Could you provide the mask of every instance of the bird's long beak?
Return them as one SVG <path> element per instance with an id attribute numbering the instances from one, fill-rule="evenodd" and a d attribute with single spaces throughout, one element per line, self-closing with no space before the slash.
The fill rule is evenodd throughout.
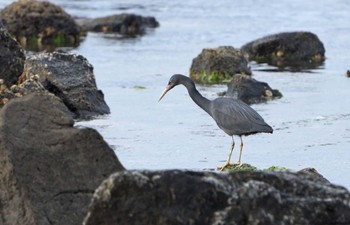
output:
<path id="1" fill-rule="evenodd" d="M 161 100 L 169 90 L 170 90 L 174 87 L 171 85 L 167 85 L 165 89 L 162 93 L 158 101 L 158 102 L 161 101 Z"/>

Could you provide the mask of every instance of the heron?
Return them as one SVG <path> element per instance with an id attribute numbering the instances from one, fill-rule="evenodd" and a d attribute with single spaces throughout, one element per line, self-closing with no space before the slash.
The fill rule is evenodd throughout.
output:
<path id="1" fill-rule="evenodd" d="M 226 162 L 223 166 L 218 167 L 222 172 L 227 166 L 231 165 L 231 156 L 235 145 L 234 136 L 239 136 L 241 142 L 239 156 L 237 164 L 239 167 L 241 164 L 241 158 L 243 147 L 243 142 L 242 137 L 259 133 L 273 133 L 273 130 L 255 110 L 248 105 L 238 99 L 226 97 L 220 97 L 213 100 L 210 100 L 202 96 L 198 91 L 194 82 L 189 77 L 179 74 L 174 74 L 170 79 L 165 89 L 159 98 L 158 103 L 164 97 L 166 93 L 176 86 L 181 84 L 185 86 L 190 96 L 194 102 L 214 119 L 219 128 L 223 130 L 227 134 L 232 137 L 232 144 L 230 150 L 229 156 Z"/>

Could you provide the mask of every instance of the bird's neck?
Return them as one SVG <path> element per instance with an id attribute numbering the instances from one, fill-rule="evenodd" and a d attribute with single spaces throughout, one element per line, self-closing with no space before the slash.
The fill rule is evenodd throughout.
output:
<path id="1" fill-rule="evenodd" d="M 192 80 L 188 79 L 187 81 L 183 83 L 184 87 L 185 85 L 187 89 L 190 96 L 195 103 L 210 115 L 210 100 L 209 100 L 201 95 L 196 88 L 194 83 Z"/>

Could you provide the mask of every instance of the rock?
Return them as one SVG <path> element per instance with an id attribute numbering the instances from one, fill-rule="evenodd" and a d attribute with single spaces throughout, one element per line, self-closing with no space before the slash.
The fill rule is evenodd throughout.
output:
<path id="1" fill-rule="evenodd" d="M 32 76 L 27 79 L 23 81 L 19 84 L 13 85 L 9 88 L 8 89 L 6 85 L 1 85 L 0 91 L 0 107 L 1 107 L 6 104 L 11 99 L 15 98 L 22 97 L 31 93 L 37 93 L 50 94 L 43 86 L 38 79 L 40 77 L 36 76 Z M 0 83 L 1 84 L 1 80 Z"/>
<path id="2" fill-rule="evenodd" d="M 298 174 L 302 174 L 302 175 L 304 174 L 309 176 L 309 177 L 315 181 L 320 182 L 324 182 L 326 184 L 330 184 L 330 182 L 320 174 L 319 174 L 317 170 L 313 168 L 306 168 L 304 169 L 303 169 L 297 172 Z"/>
<path id="3" fill-rule="evenodd" d="M 24 52 L 22 48 L 10 35 L 5 28 L 0 28 L 0 77 L 3 81 L 3 84 L 9 87 L 17 81 L 18 77 L 22 74 L 25 60 L 25 56 Z"/>
<path id="4" fill-rule="evenodd" d="M 65 105 L 79 118 L 84 119 L 99 115 L 108 114 L 110 110 L 104 99 L 102 91 L 98 90 L 93 72 L 93 66 L 83 56 L 56 52 L 51 53 L 42 53 L 33 55 L 28 58 L 25 63 L 25 74 L 27 78 L 34 76 L 39 76 L 39 80 L 45 88 L 47 90 L 62 99 Z"/>
<path id="5" fill-rule="evenodd" d="M 215 84 L 230 81 L 235 74 L 239 73 L 244 74 L 251 75 L 251 71 L 248 66 L 248 62 L 241 52 L 241 51 L 230 46 L 223 46 L 216 48 L 207 48 L 203 49 L 201 53 L 197 57 L 193 59 L 192 64 L 190 70 L 190 76 L 195 82 L 205 84 Z"/>
<path id="6" fill-rule="evenodd" d="M 156 28 L 160 26 L 159 22 L 157 21 L 155 17 L 151 16 L 141 16 L 142 23 L 145 27 L 152 28 Z"/>
<path id="7" fill-rule="evenodd" d="M 244 102 L 248 104 L 252 104 L 256 103 L 265 102 L 272 99 L 282 97 L 282 94 L 277 90 L 270 87 L 267 83 L 258 81 L 250 76 L 240 74 L 234 75 L 232 81 L 228 85 L 228 89 L 225 96 L 233 97 L 239 99 Z"/>
<path id="8" fill-rule="evenodd" d="M 120 225 L 127 224 L 159 225 L 172 224 L 214 225 L 269 224 L 279 225 L 290 224 L 316 225 L 333 224 L 350 224 L 350 194 L 345 188 L 313 180 L 307 175 L 284 172 L 235 172 L 227 173 L 199 172 L 172 170 L 168 171 L 127 171 L 115 173 L 102 183 L 95 192 L 83 225 L 111 225 L 116 224 Z"/>
<path id="9" fill-rule="evenodd" d="M 71 114 L 62 101 L 53 95 L 39 94 L 31 94 L 22 98 L 11 100 L 0 112 L 0 200 L 1 204 L 0 211 L 0 225 L 15 225 L 19 224 L 34 225 L 46 225 L 50 224 L 65 225 L 81 224 L 87 212 L 89 202 L 97 186 L 112 173 L 123 170 L 123 166 L 119 162 L 113 151 L 97 131 L 89 128 L 75 128 Z"/>
<path id="10" fill-rule="evenodd" d="M 52 45 L 56 47 L 61 46 L 78 46 L 80 39 L 80 32 L 79 27 L 75 22 L 73 18 L 60 7 L 49 2 L 32 0 L 21 0 L 14 2 L 3 9 L 0 13 L 0 18 L 3 22 L 5 26 L 9 31 L 21 44 L 23 46 L 31 50 L 41 50 L 46 48 L 51 48 Z"/>
<path id="11" fill-rule="evenodd" d="M 241 47 L 241 51 L 249 55 L 249 60 L 253 60 L 259 63 L 268 63 L 268 64 L 280 67 L 291 67 L 295 69 L 302 68 L 315 68 L 321 65 L 325 59 L 325 49 L 323 44 L 315 34 L 308 32 L 286 32 L 284 33 L 280 33 L 267 36 L 248 43 Z"/>
<path id="12" fill-rule="evenodd" d="M 13 91 L 15 93 L 20 93 L 22 96 L 27 95 L 31 93 L 38 93 L 40 92 L 49 94 L 49 93 L 41 83 L 39 80 L 40 79 L 38 75 L 34 75 L 25 80 L 21 83 L 20 84 L 11 86 L 11 91 Z"/>
<path id="13" fill-rule="evenodd" d="M 244 164 L 229 164 L 229 165 L 225 167 L 223 171 L 231 172 L 236 171 L 256 171 L 258 170 L 257 167 L 251 165 L 246 163 L 242 163 Z M 218 168 L 219 171 L 222 168 Z"/>
<path id="14" fill-rule="evenodd" d="M 77 22 L 81 27 L 84 32 L 88 31 L 110 33 L 117 33 L 126 36 L 130 36 L 141 35 L 145 33 L 146 28 L 155 28 L 159 26 L 159 24 L 154 17 L 145 17 L 133 14 L 128 14 L 124 13 L 124 14 L 115 15 L 98 18 L 92 19 L 78 19 Z"/>

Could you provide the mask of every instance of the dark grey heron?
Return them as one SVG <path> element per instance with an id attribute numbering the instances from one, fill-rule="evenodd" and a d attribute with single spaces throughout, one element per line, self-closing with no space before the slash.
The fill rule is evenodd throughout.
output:
<path id="1" fill-rule="evenodd" d="M 220 129 L 221 129 L 227 134 L 232 137 L 232 144 L 228 159 L 224 165 L 217 169 L 224 170 L 225 167 L 231 164 L 230 161 L 235 144 L 233 136 L 235 135 L 239 136 L 241 140 L 239 158 L 237 164 L 241 166 L 241 158 L 243 146 L 242 136 L 246 136 L 258 133 L 272 133 L 273 130 L 256 111 L 242 101 L 236 99 L 223 97 L 212 100 L 209 100 L 201 95 L 196 88 L 195 83 L 189 78 L 180 74 L 175 74 L 170 78 L 169 82 L 164 91 L 161 95 L 158 101 L 160 101 L 169 90 L 180 84 L 184 85 L 187 89 L 190 96 L 194 102 L 211 116 L 215 121 Z"/>

